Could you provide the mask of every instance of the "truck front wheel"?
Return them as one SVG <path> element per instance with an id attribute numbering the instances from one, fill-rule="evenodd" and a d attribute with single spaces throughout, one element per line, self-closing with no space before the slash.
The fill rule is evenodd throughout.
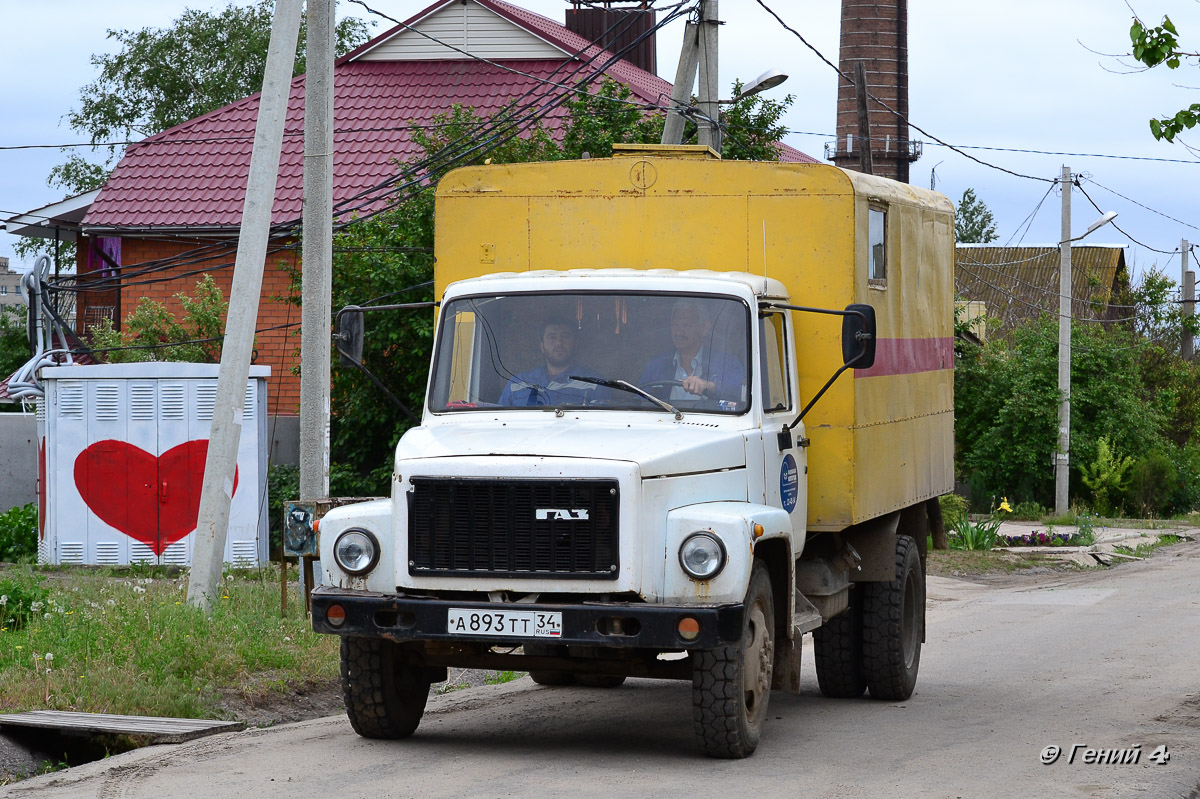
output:
<path id="1" fill-rule="evenodd" d="M 869 582 L 860 584 L 859 589 L 863 591 L 863 672 L 868 690 L 873 698 L 887 700 L 907 700 L 914 691 L 919 666 L 923 628 L 925 593 L 925 582 L 916 543 L 910 536 L 898 536 L 896 540 L 895 563 L 895 578 L 888 582 Z"/>
<path id="2" fill-rule="evenodd" d="M 707 756 L 727 759 L 749 757 L 757 747 L 768 707 L 774 657 L 774 617 L 770 576 L 764 563 L 755 561 L 746 598 L 742 639 L 737 645 L 692 652 L 694 728 L 701 747 Z"/>
<path id="3" fill-rule="evenodd" d="M 380 739 L 398 739 L 410 736 L 417 728 L 425 708 L 431 682 L 427 670 L 403 662 L 397 643 L 383 639 L 343 637 L 341 641 L 341 679 L 346 710 L 353 729 L 362 737 Z"/>

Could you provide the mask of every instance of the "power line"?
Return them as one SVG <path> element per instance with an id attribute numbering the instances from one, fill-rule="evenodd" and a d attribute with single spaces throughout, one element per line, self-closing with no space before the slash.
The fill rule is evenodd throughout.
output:
<path id="1" fill-rule="evenodd" d="M 1057 183 L 1053 183 L 1048 187 L 1046 192 L 1038 202 L 1030 213 L 1017 227 L 1006 242 L 1005 246 L 1007 246 L 1022 228 L 1023 225 L 1025 230 L 1018 241 L 1018 245 L 1022 242 L 1024 238 L 1045 201 L 1050 195 Z"/>
<path id="2" fill-rule="evenodd" d="M 1029 175 L 1017 172 L 980 159 L 942 140 L 915 124 L 903 114 L 893 109 L 881 100 L 868 92 L 867 96 L 879 106 L 925 136 L 971 160 L 980 164 L 1017 177 L 1044 182 L 1053 182 L 1052 179 Z M 855 83 L 797 31 L 785 23 L 781 17 L 762 0 L 755 1 L 778 21 L 780 25 L 797 37 L 802 43 L 835 71 L 840 76 L 849 83 Z"/>
<path id="3" fill-rule="evenodd" d="M 1200 227 L 1191 224 L 1164 213 L 1141 203 L 1099 183 L 1094 178 L 1090 178 L 1089 182 L 1104 190 L 1138 206 L 1146 210 L 1194 230 L 1200 230 Z"/>
<path id="4" fill-rule="evenodd" d="M 1173 254 L 1178 250 L 1164 250 L 1153 247 L 1142 242 L 1130 235 L 1123 229 L 1117 225 L 1115 221 L 1110 221 L 1110 224 L 1131 241 L 1151 251 L 1168 255 Z M 1082 186 L 1077 179 L 1075 185 L 1094 208 L 1101 213 L 1105 213 L 1101 207 L 1094 201 Z"/>

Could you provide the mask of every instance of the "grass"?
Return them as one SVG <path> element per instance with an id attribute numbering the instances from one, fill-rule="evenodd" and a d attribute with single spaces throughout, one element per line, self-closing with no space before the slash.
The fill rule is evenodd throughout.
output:
<path id="1" fill-rule="evenodd" d="M 988 574 L 1007 574 L 1037 568 L 1047 568 L 1059 571 L 1070 571 L 1078 568 L 1059 560 L 1049 553 L 1029 553 L 999 550 L 930 550 L 928 554 L 927 569 L 929 574 L 945 577 L 958 577 Z"/>
<path id="2" fill-rule="evenodd" d="M 485 684 L 494 685 L 507 683 L 523 677 L 526 673 L 522 671 L 512 671 L 506 670 L 504 671 L 498 671 L 488 674 L 485 678 Z"/>
<path id="3" fill-rule="evenodd" d="M 1145 543 L 1132 547 L 1121 545 L 1113 546 L 1116 552 L 1141 558 L 1147 557 L 1156 549 L 1178 543 L 1183 539 L 1178 536 L 1167 534 L 1157 538 L 1157 540 Z"/>
<path id="4" fill-rule="evenodd" d="M 224 578 L 222 594 L 210 617 L 186 603 L 186 577 L 143 567 L 135 572 L 81 568 L 40 569 L 25 567 L 0 567 L 0 583 L 16 584 L 45 597 L 35 611 L 25 607 L 26 623 L 0 625 L 0 712 L 42 709 L 198 718 L 228 718 L 227 700 L 233 695 L 248 700 L 295 686 L 334 679 L 338 672 L 338 642 L 334 636 L 317 636 L 300 613 L 296 596 L 289 598 L 289 618 L 280 619 L 279 568 L 230 572 Z M 15 618 L 16 602 L 5 606 L 4 620 Z"/>

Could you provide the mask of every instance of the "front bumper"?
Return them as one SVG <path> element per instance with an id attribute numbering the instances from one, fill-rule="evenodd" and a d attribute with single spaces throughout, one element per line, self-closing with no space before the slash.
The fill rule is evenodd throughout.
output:
<path id="1" fill-rule="evenodd" d="M 325 586 L 314 589 L 312 596 L 313 629 L 317 632 L 357 637 L 384 638 L 400 642 L 437 640 L 515 646 L 525 643 L 633 648 L 684 649 L 709 649 L 738 642 L 742 637 L 744 609 L 742 603 L 708 606 L 667 606 L 632 603 L 509 604 L 418 598 L 361 591 L 352 591 Z M 446 629 L 450 608 L 495 614 L 507 611 L 558 612 L 562 614 L 561 637 L 510 637 L 468 632 L 452 634 Z M 686 616 L 699 622 L 699 633 L 693 641 L 682 638 L 677 629 L 680 619 Z M 345 623 L 335 626 L 328 622 L 327 613 L 331 605 L 339 605 L 345 612 Z"/>

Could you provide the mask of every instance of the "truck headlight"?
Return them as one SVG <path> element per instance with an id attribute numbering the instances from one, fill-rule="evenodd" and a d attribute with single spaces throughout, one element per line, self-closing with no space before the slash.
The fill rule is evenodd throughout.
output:
<path id="1" fill-rule="evenodd" d="M 679 558 L 681 566 L 686 573 L 696 579 L 705 580 L 715 577 L 724 567 L 726 560 L 725 548 L 719 539 L 707 532 L 696 532 L 685 539 L 680 548 Z"/>
<path id="2" fill-rule="evenodd" d="M 369 531 L 359 528 L 351 528 L 342 533 L 336 540 L 333 549 L 334 559 L 342 570 L 352 575 L 362 575 L 373 569 L 379 560 L 380 548 L 377 540 Z"/>

